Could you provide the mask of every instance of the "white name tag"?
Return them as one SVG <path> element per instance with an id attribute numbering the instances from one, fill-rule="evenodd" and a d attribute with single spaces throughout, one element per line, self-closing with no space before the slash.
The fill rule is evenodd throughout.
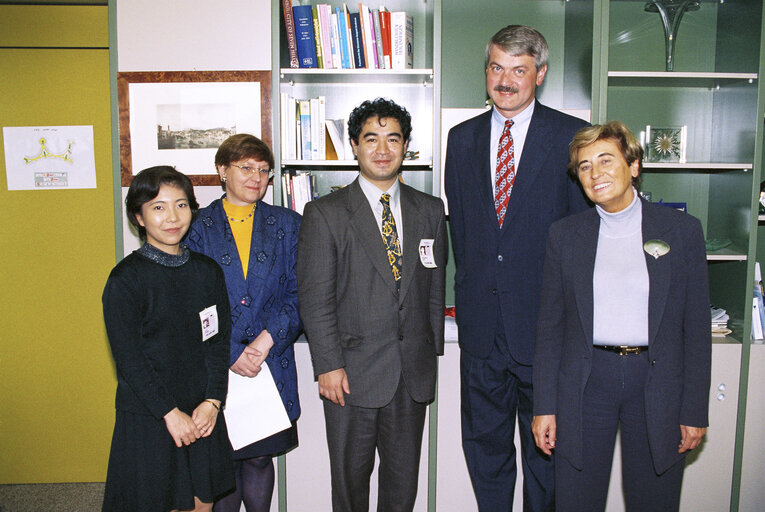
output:
<path id="1" fill-rule="evenodd" d="M 434 243 L 434 239 L 421 239 L 419 245 L 419 252 L 420 260 L 423 266 L 427 268 L 436 268 L 437 266 L 434 258 L 433 247 Z"/>
<path id="2" fill-rule="evenodd" d="M 206 341 L 219 332 L 217 309 L 215 305 L 213 305 L 205 309 L 199 313 L 202 329 L 202 342 Z"/>

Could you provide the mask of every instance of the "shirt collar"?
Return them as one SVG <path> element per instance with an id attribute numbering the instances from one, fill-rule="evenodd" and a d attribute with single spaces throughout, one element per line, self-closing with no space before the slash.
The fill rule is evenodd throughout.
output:
<path id="1" fill-rule="evenodd" d="M 533 100 L 527 107 L 515 116 L 511 118 L 515 126 L 521 124 L 529 123 L 533 114 L 536 100 Z M 508 119 L 498 112 L 495 106 L 492 110 L 492 122 L 504 126 L 505 122 Z"/>
<path id="2" fill-rule="evenodd" d="M 391 187 L 387 191 L 383 191 L 364 177 L 363 175 L 359 174 L 359 184 L 370 205 L 374 206 L 377 202 L 378 204 L 383 193 L 388 193 L 391 197 L 391 206 L 398 203 L 400 190 L 398 178 L 396 179 Z"/>

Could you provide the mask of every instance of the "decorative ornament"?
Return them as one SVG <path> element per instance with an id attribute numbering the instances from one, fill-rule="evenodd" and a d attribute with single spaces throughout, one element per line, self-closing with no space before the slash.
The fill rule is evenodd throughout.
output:
<path id="1" fill-rule="evenodd" d="M 670 246 L 666 242 L 657 239 L 653 239 L 646 242 L 643 247 L 645 252 L 650 255 L 657 259 L 662 256 L 670 252 Z"/>
<path id="2" fill-rule="evenodd" d="M 683 16 L 686 11 L 695 11 L 700 9 L 699 0 L 650 0 L 645 5 L 644 9 L 648 12 L 657 12 L 660 14 L 665 36 L 666 63 L 666 71 L 673 71 L 674 63 L 674 47 L 680 23 Z"/>

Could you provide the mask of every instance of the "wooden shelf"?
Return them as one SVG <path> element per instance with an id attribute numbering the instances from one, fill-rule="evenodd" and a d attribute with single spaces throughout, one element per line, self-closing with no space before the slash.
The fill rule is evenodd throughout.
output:
<path id="1" fill-rule="evenodd" d="M 358 164 L 357 160 L 281 160 L 281 168 L 290 167 L 336 168 L 341 167 L 344 171 L 348 168 L 357 168 Z M 405 168 L 423 168 L 432 169 L 433 164 L 431 160 L 405 160 L 401 166 Z"/>
<path id="2" fill-rule="evenodd" d="M 657 170 L 711 170 L 724 171 L 747 170 L 751 170 L 753 167 L 752 163 L 733 163 L 711 162 L 689 162 L 683 163 L 643 162 L 643 169 L 646 170 L 650 169 Z"/>
<path id="3" fill-rule="evenodd" d="M 758 73 L 727 73 L 705 72 L 668 72 L 646 71 L 608 71 L 609 85 L 623 86 L 672 87 L 695 87 L 712 88 L 736 82 L 747 81 L 751 84 L 758 79 Z"/>
<path id="4" fill-rule="evenodd" d="M 433 69 L 408 69 L 402 70 L 380 69 L 330 69 L 308 68 L 280 68 L 280 78 L 283 83 L 318 83 L 329 84 L 333 83 L 340 84 L 368 84 L 372 83 L 385 84 L 414 84 L 432 87 L 434 74 Z"/>

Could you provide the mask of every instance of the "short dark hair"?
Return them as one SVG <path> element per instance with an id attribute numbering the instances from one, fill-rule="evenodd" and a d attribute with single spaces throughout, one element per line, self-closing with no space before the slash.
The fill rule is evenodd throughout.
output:
<path id="1" fill-rule="evenodd" d="M 575 135 L 569 146 L 569 155 L 568 172 L 574 179 L 578 179 L 578 150 L 599 140 L 607 139 L 614 142 L 620 150 L 623 157 L 628 165 L 638 161 L 638 175 L 632 178 L 632 184 L 636 189 L 640 185 L 642 170 L 643 149 L 639 142 L 632 132 L 621 121 L 611 121 L 601 125 L 594 125 L 585 127 L 579 130 Z"/>
<path id="2" fill-rule="evenodd" d="M 364 124 L 369 118 L 376 117 L 379 119 L 388 118 L 392 118 L 397 120 L 401 127 L 404 142 L 408 142 L 411 135 L 411 116 L 405 108 L 388 99 L 379 97 L 374 100 L 366 100 L 354 109 L 349 116 L 348 127 L 349 139 L 356 144 L 358 144 L 362 128 Z"/>
<path id="3" fill-rule="evenodd" d="M 543 35 L 538 31 L 531 27 L 520 25 L 510 25 L 500 30 L 495 34 L 486 45 L 485 54 L 485 67 L 488 66 L 492 46 L 496 46 L 505 52 L 513 56 L 528 55 L 534 58 L 537 71 L 543 66 L 547 64 L 549 55 L 549 47 Z"/>
<path id="4" fill-rule="evenodd" d="M 250 134 L 243 133 L 228 137 L 219 147 L 215 156 L 215 160 L 216 172 L 219 165 L 230 166 L 230 163 L 250 158 L 268 163 L 270 169 L 274 169 L 274 156 L 270 147 L 260 139 Z"/>
<path id="5" fill-rule="evenodd" d="M 193 215 L 200 209 L 196 200 L 192 183 L 188 177 L 171 166 L 155 166 L 140 171 L 133 179 L 126 196 L 125 203 L 127 216 L 130 223 L 137 228 L 141 240 L 146 238 L 145 228 L 139 225 L 136 215 L 140 214 L 143 205 L 158 196 L 161 185 L 166 184 L 180 188 L 186 196 Z"/>

